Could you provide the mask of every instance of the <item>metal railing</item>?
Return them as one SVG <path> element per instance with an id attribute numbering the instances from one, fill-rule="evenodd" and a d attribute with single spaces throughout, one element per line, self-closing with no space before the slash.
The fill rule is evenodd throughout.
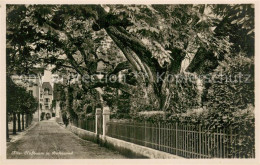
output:
<path id="1" fill-rule="evenodd" d="M 72 124 L 75 126 L 88 131 L 95 132 L 95 118 L 85 118 L 87 119 L 83 119 L 75 120 L 77 119 L 72 120 Z"/>
<path id="2" fill-rule="evenodd" d="M 146 121 L 142 122 L 131 121 L 125 122 L 111 121 L 107 123 L 107 136 L 123 140 L 140 145 L 148 147 L 180 156 L 187 158 L 255 158 L 254 143 L 250 144 L 251 148 L 245 151 L 243 147 L 239 144 L 244 137 L 238 131 L 231 128 L 217 128 L 213 131 L 206 128 L 201 125 L 192 125 L 176 123 L 164 123 L 162 122 L 154 123 Z"/>

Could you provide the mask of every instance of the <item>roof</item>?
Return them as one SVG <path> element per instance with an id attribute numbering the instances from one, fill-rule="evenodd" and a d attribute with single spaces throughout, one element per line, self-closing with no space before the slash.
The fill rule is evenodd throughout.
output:
<path id="1" fill-rule="evenodd" d="M 43 82 L 42 87 L 42 89 L 48 88 L 50 93 L 52 93 L 52 87 L 50 83 L 51 82 Z"/>

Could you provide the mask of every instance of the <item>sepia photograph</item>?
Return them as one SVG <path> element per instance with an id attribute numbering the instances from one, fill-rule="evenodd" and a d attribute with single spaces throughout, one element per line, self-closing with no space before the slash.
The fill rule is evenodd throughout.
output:
<path id="1" fill-rule="evenodd" d="M 256 158 L 255 95 L 255 3 L 234 4 L 87 4 L 6 4 L 4 8 L 6 14 L 4 18 L 6 22 L 5 29 L 5 65 L 6 109 L 5 122 L 1 121 L 5 129 L 6 160 L 27 159 L 202 159 L 240 159 L 251 160 Z"/>

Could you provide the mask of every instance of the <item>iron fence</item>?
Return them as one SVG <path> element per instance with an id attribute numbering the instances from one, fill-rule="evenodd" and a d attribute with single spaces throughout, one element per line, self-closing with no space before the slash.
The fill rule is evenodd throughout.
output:
<path id="1" fill-rule="evenodd" d="M 88 118 L 84 119 L 80 119 L 76 120 L 77 119 L 72 120 L 72 124 L 75 126 L 88 131 L 95 132 L 95 118 Z"/>
<path id="2" fill-rule="evenodd" d="M 176 123 L 164 123 L 162 122 L 154 123 L 146 121 L 142 122 L 130 121 L 126 122 L 110 121 L 107 125 L 107 136 L 127 141 L 133 143 L 148 147 L 180 156 L 187 158 L 255 158 L 254 143 L 253 141 L 250 148 L 245 149 L 240 143 L 245 137 L 236 130 L 229 128 L 217 128 L 213 131 L 208 129 L 201 125 L 192 125 Z"/>

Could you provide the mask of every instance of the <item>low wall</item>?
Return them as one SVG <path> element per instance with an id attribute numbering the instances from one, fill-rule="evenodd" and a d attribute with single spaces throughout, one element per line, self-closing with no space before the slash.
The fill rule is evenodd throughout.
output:
<path id="1" fill-rule="evenodd" d="M 75 134 L 81 138 L 85 140 L 86 140 L 94 142 L 98 142 L 98 138 L 99 139 L 95 133 L 85 130 L 82 129 L 71 125 L 68 125 L 67 128 L 68 129 Z"/>
<path id="2" fill-rule="evenodd" d="M 72 132 L 77 135 L 81 138 L 87 140 L 95 142 L 110 149 L 113 149 L 118 151 L 122 154 L 128 157 L 133 158 L 144 158 L 163 159 L 182 159 L 182 157 L 181 157 L 164 152 L 156 150 L 143 146 L 121 140 L 106 136 L 105 137 L 101 135 L 97 136 L 95 133 L 81 129 L 71 125 L 68 125 L 67 129 L 68 129 Z"/>

